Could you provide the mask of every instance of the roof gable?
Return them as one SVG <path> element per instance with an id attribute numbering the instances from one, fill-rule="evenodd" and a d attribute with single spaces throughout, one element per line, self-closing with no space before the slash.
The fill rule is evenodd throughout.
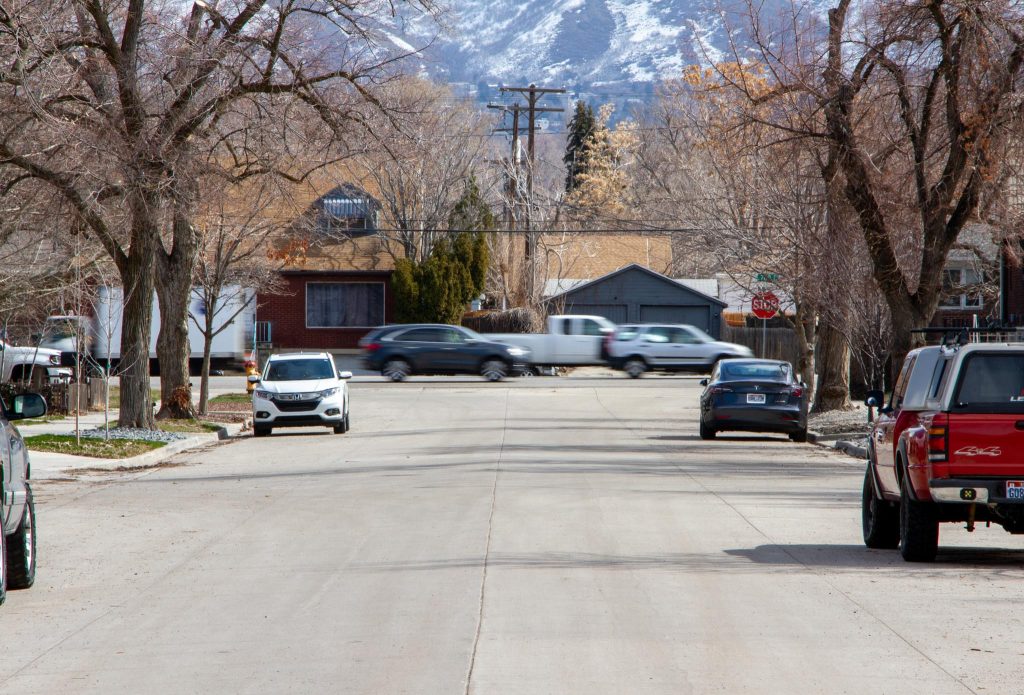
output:
<path id="1" fill-rule="evenodd" d="M 727 303 L 666 276 L 636 263 L 632 263 L 605 275 L 589 281 L 583 282 L 559 294 L 554 295 L 545 301 L 550 302 L 558 301 L 564 298 L 568 298 L 613 278 L 631 273 L 642 273 L 669 286 L 675 291 L 691 295 L 704 301 L 714 303 L 726 308 Z"/>

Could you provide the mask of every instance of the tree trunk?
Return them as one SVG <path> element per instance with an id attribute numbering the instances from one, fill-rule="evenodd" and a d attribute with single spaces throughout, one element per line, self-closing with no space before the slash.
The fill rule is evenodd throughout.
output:
<path id="1" fill-rule="evenodd" d="M 150 388 L 150 346 L 154 284 L 153 277 L 154 237 L 146 234 L 133 234 L 133 241 L 128 255 L 119 265 L 124 300 L 122 314 L 119 371 L 120 399 L 118 427 L 154 429 L 153 406 Z"/>
<path id="2" fill-rule="evenodd" d="M 848 343 L 843 333 L 825 320 L 818 328 L 816 353 L 819 367 L 819 378 L 817 395 L 811 412 L 818 413 L 834 410 L 850 410 L 852 406 L 849 398 L 850 352 Z"/>
<path id="3" fill-rule="evenodd" d="M 208 301 L 205 309 L 203 358 L 202 363 L 199 406 L 199 415 L 206 415 L 208 411 L 209 385 L 212 344 L 214 333 L 214 317 L 216 306 L 216 301 Z"/>
<path id="4" fill-rule="evenodd" d="M 188 333 L 189 307 L 193 275 L 198 245 L 195 233 L 186 217 L 176 212 L 174 222 L 173 247 L 170 253 L 161 252 L 157 254 L 156 266 L 158 270 L 156 286 L 160 312 L 160 330 L 157 341 L 157 355 L 160 367 L 161 406 L 157 419 L 193 419 L 196 414 L 192 401 L 192 394 L 189 376 L 189 360 L 191 349 Z"/>
<path id="5" fill-rule="evenodd" d="M 815 350 L 817 315 L 817 311 L 805 303 L 798 303 L 796 307 L 796 314 L 793 321 L 793 325 L 797 338 L 799 349 L 797 372 L 801 381 L 807 385 L 807 401 L 812 403 L 816 392 L 815 375 Z"/>

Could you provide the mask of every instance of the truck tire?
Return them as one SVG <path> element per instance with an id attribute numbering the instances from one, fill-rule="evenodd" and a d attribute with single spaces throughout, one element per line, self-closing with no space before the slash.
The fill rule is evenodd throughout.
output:
<path id="1" fill-rule="evenodd" d="M 27 499 L 23 516 L 16 531 L 6 538 L 6 572 L 8 579 L 8 589 L 27 589 L 34 584 L 36 572 L 36 541 L 34 503 L 30 487 L 27 491 Z"/>
<path id="2" fill-rule="evenodd" d="M 496 358 L 491 358 L 486 360 L 482 363 L 480 373 L 487 380 L 493 382 L 501 381 L 508 374 L 508 368 L 506 364 L 503 360 Z"/>
<path id="3" fill-rule="evenodd" d="M 938 539 L 938 523 L 933 503 L 919 501 L 911 498 L 909 476 L 905 474 L 901 483 L 900 523 L 900 551 L 904 560 L 912 562 L 933 562 L 937 553 Z"/>
<path id="4" fill-rule="evenodd" d="M 405 380 L 411 373 L 412 369 L 410 363 L 403 359 L 389 359 L 383 366 L 382 371 L 382 375 L 395 382 L 400 382 Z"/>
<path id="5" fill-rule="evenodd" d="M 871 474 L 871 464 L 868 463 L 865 474 L 862 496 L 862 527 L 864 543 L 868 548 L 879 549 L 895 549 L 899 547 L 900 537 L 900 516 L 898 508 L 879 497 L 876 493 L 873 478 Z"/>
<path id="6" fill-rule="evenodd" d="M 627 359 L 623 365 L 623 369 L 628 376 L 635 379 L 641 377 L 648 368 L 646 362 L 642 357 L 635 356 Z"/>

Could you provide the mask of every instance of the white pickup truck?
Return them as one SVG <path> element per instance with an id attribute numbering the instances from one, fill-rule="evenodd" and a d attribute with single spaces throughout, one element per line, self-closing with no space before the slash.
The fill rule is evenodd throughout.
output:
<path id="1" fill-rule="evenodd" d="M 605 341 L 615 331 L 615 324 L 603 317 L 579 315 L 554 315 L 547 318 L 547 332 L 543 334 L 486 334 L 487 339 L 527 348 L 531 351 L 530 362 L 536 368 L 567 366 L 602 365 L 606 363 Z"/>
<path id="2" fill-rule="evenodd" d="M 34 385 L 39 385 L 51 379 L 70 374 L 70 370 L 60 368 L 61 355 L 59 351 L 43 348 L 13 346 L 0 339 L 0 383 L 5 383 L 11 381 L 31 381 Z"/>

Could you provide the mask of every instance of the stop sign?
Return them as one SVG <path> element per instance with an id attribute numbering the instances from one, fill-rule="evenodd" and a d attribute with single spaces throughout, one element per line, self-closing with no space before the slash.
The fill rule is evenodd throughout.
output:
<path id="1" fill-rule="evenodd" d="M 751 303 L 753 315 L 760 319 L 772 319 L 779 311 L 780 307 L 778 298 L 772 291 L 762 291 L 754 295 Z"/>

